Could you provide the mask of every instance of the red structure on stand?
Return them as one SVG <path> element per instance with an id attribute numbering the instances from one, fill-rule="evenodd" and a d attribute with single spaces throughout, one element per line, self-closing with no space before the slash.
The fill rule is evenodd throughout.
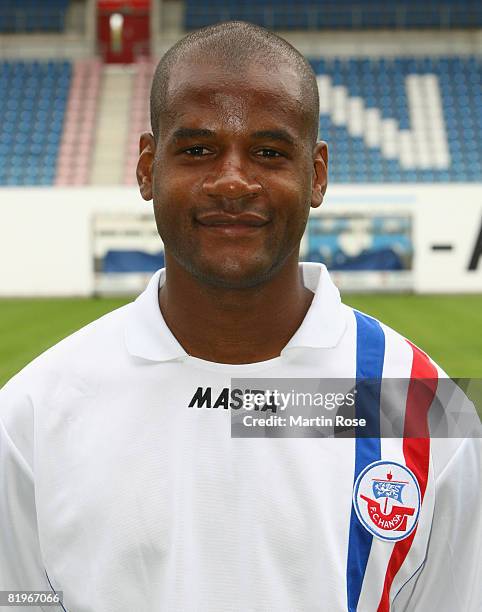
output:
<path id="1" fill-rule="evenodd" d="M 98 0 L 97 30 L 99 51 L 105 63 L 132 63 L 140 56 L 150 54 L 150 28 L 149 24 L 150 10 L 150 0 Z"/>

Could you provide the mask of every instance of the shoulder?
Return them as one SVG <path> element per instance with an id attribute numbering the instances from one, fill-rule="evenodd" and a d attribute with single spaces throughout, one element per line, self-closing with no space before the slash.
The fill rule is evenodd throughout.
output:
<path id="1" fill-rule="evenodd" d="M 347 305 L 343 304 L 348 325 L 352 327 L 356 345 L 356 349 L 362 358 L 372 352 L 376 351 L 383 363 L 383 377 L 409 377 L 414 376 L 422 378 L 432 378 L 447 377 L 442 368 L 421 348 L 417 346 L 414 342 L 383 322 L 368 314 Z"/>
<path id="2" fill-rule="evenodd" d="M 0 390 L 0 424 L 11 437 L 22 446 L 22 442 L 30 433 L 33 428 L 34 407 L 37 400 L 47 397 L 52 402 L 61 389 L 69 388 L 88 392 L 105 371 L 121 359 L 127 359 L 124 347 L 124 321 L 132 304 L 128 304 L 105 315 L 76 331 L 47 350 L 32 361 L 6 383 Z"/>
<path id="3" fill-rule="evenodd" d="M 431 439 L 430 447 L 435 479 L 440 478 L 451 465 L 453 469 L 464 464 L 473 468 L 473 472 L 480 473 L 481 439 L 474 436 L 460 434 L 460 427 L 455 427 L 457 416 L 464 415 L 480 435 L 480 421 L 473 404 L 465 394 L 440 366 L 421 348 L 411 340 L 376 318 L 345 305 L 347 316 L 353 326 L 357 353 L 361 355 L 360 359 L 373 359 L 373 353 L 377 353 L 381 365 L 382 389 L 385 393 L 385 399 L 401 406 L 406 419 L 410 409 L 413 418 L 419 418 L 425 410 Z M 468 431 L 469 424 L 463 432 Z M 478 457 L 478 462 L 473 457 Z"/>
<path id="4" fill-rule="evenodd" d="M 101 360 L 123 345 L 124 320 L 132 304 L 127 304 L 95 320 L 71 334 L 48 349 L 33 360 L 9 381 L 1 391 L 4 392 L 27 383 L 30 385 L 39 383 L 51 372 L 59 373 L 65 370 Z"/>

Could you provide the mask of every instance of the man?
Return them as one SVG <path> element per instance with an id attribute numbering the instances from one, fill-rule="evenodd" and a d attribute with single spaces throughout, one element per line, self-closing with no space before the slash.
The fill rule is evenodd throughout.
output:
<path id="1" fill-rule="evenodd" d="M 63 608 L 72 612 L 192 611 L 427 610 L 476 612 L 480 605 L 480 556 L 474 544 L 480 537 L 480 447 L 475 440 L 430 440 L 426 437 L 331 439 L 230 437 L 231 415 L 236 407 L 224 395 L 234 378 L 344 379 L 423 378 L 431 381 L 420 395 L 410 383 L 399 411 L 426 423 L 439 372 L 428 357 L 389 328 L 343 304 L 323 265 L 298 263 L 299 246 L 310 208 L 321 205 L 327 184 L 327 144 L 317 141 L 318 101 L 315 77 L 307 61 L 288 43 L 262 28 L 241 22 L 227 22 L 190 34 L 165 54 L 154 76 L 151 100 L 152 134 L 142 134 L 137 174 L 143 199 L 154 200 L 155 219 L 165 247 L 166 269 L 159 271 L 136 301 L 92 323 L 43 354 L 7 384 L 1 395 L 1 589 L 63 591 Z M 369 416 L 379 415 L 380 387 L 357 406 Z"/>

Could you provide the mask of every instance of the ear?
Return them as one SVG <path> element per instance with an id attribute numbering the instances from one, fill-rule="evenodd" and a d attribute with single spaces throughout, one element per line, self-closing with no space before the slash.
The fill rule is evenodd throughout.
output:
<path id="1" fill-rule="evenodd" d="M 151 200 L 153 196 L 152 189 L 152 170 L 156 147 L 153 135 L 145 131 L 140 137 L 139 148 L 139 159 L 137 164 L 136 175 L 142 198 L 147 201 Z"/>
<path id="2" fill-rule="evenodd" d="M 314 170 L 312 186 L 311 205 L 314 208 L 319 207 L 323 201 L 323 198 L 327 188 L 328 172 L 328 150 L 327 143 L 323 141 L 319 141 L 315 146 L 313 153 L 313 158 Z"/>

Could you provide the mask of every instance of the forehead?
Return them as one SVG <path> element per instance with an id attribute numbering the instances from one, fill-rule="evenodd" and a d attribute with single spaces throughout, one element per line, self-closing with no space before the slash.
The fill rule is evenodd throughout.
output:
<path id="1" fill-rule="evenodd" d="M 224 66 L 192 61 L 179 63 L 173 67 L 166 92 L 166 111 L 169 125 L 174 125 L 188 118 L 216 117 L 219 121 L 224 121 L 233 127 L 241 126 L 255 119 L 259 122 L 268 119 L 283 123 L 301 132 L 304 124 L 304 112 L 300 79 L 293 67 L 285 64 L 270 69 L 262 64 L 256 63 L 237 70 Z"/>

